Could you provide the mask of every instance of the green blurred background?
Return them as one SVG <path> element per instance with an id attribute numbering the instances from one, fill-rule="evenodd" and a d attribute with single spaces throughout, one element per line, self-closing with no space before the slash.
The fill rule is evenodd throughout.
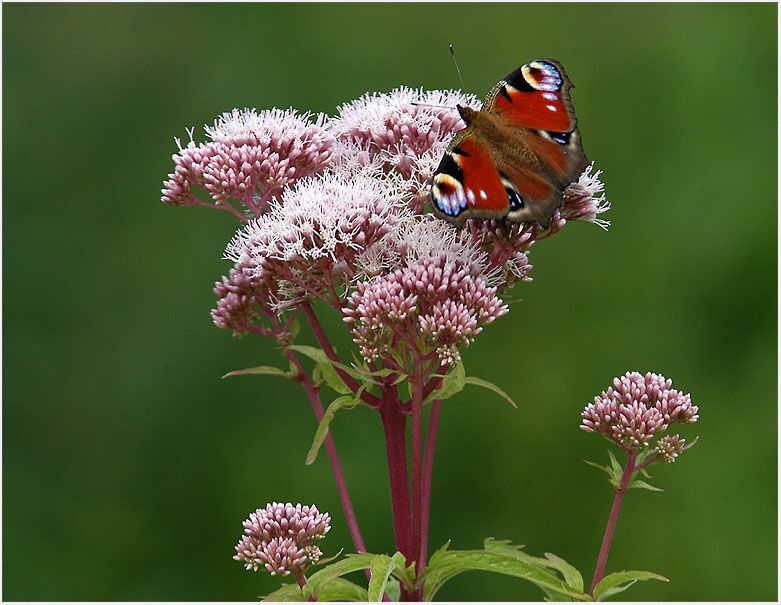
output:
<path id="1" fill-rule="evenodd" d="M 221 251 L 237 225 L 229 216 L 199 208 L 167 208 L 158 201 L 161 181 L 172 168 L 173 138 L 233 107 L 289 107 L 327 112 L 367 91 L 384 91 L 401 84 L 439 88 L 459 86 L 446 46 L 455 43 L 467 87 L 480 96 L 522 61 L 543 55 L 561 59 L 577 86 L 574 96 L 586 152 L 604 172 L 613 225 L 608 234 L 589 224 L 575 224 L 533 250 L 534 282 L 516 289 L 520 302 L 464 354 L 467 371 L 501 385 L 521 404 L 517 412 L 484 390 L 467 390 L 445 405 L 434 481 L 431 544 L 475 549 L 485 536 L 502 537 L 565 557 L 590 577 L 612 497 L 606 478 L 581 460 L 605 460 L 606 442 L 578 430 L 579 413 L 589 399 L 627 369 L 662 371 L 694 396 L 702 421 L 683 432 L 702 441 L 678 463 L 655 473 L 666 493 L 631 492 L 625 505 L 607 570 L 648 569 L 667 575 L 672 582 L 639 584 L 624 595 L 637 600 L 775 600 L 777 592 L 776 5 L 411 5 L 7 5 L 3 5 L 4 173 L 3 598 L 13 600 L 250 600 L 277 587 L 277 579 L 244 571 L 231 557 L 246 513 L 270 500 L 312 501 L 335 516 L 325 550 L 351 549 L 325 455 L 309 468 L 303 463 L 316 423 L 299 387 L 275 378 L 219 379 L 229 369 L 282 362 L 275 347 L 259 338 L 234 339 L 211 325 L 212 283 L 228 268 Z M 333 428 L 368 547 L 377 552 L 393 549 L 380 418 L 362 408 L 338 418 Z M 537 600 L 542 594 L 520 580 L 473 572 L 456 578 L 440 594 L 442 599 Z M 337 317 L 329 314 L 327 324 L 345 351 L 350 343 Z"/>

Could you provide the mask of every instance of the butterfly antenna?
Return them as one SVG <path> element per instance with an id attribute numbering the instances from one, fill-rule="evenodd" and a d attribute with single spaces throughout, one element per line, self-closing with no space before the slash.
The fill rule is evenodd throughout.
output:
<path id="1" fill-rule="evenodd" d="M 458 76 L 461 86 L 462 90 L 465 88 L 464 83 L 459 65 L 456 58 L 454 47 L 451 43 L 449 46 L 450 53 L 452 57 Z"/>

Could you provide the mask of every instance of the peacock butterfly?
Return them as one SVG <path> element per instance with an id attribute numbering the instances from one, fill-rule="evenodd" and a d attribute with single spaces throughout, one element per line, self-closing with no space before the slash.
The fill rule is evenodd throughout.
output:
<path id="1" fill-rule="evenodd" d="M 470 217 L 505 218 L 514 222 L 535 222 L 546 228 L 552 215 L 561 202 L 563 191 L 586 168 L 587 160 L 582 149 L 576 119 L 568 91 L 573 87 L 561 65 L 556 60 L 538 59 L 524 64 L 495 85 L 487 96 L 481 109 L 476 110 L 458 105 L 457 109 L 467 127 L 455 135 L 434 176 L 431 191 L 431 201 L 435 214 L 460 226 Z"/>

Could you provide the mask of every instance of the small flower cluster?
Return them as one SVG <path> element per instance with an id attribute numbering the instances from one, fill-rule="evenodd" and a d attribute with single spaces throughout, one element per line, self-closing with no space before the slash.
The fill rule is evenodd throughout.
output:
<path id="1" fill-rule="evenodd" d="M 497 288 L 488 284 L 487 257 L 480 252 L 467 234 L 458 234 L 454 228 L 433 218 L 418 221 L 401 232 L 395 243 L 401 266 L 390 272 L 359 283 L 343 311 L 345 321 L 351 328 L 356 343 L 367 362 L 383 356 L 392 348 L 404 345 L 414 348 L 421 339 L 429 347 L 435 349 L 444 365 L 451 365 L 460 359 L 459 346 L 470 344 L 485 326 L 507 312 L 507 308 L 496 295 Z"/>
<path id="2" fill-rule="evenodd" d="M 261 314 L 263 302 L 259 295 L 257 287 L 244 267 L 237 265 L 228 274 L 215 283 L 214 291 L 218 298 L 217 306 L 211 311 L 211 316 L 214 323 L 218 327 L 232 331 L 235 335 L 241 335 L 252 330 Z"/>
<path id="3" fill-rule="evenodd" d="M 380 180 L 364 176 L 339 173 L 328 173 L 302 181 L 297 187 L 285 191 L 280 201 L 272 203 L 268 212 L 239 231 L 227 248 L 226 256 L 245 267 L 247 272 L 256 283 L 287 282 L 287 291 L 304 296 L 338 297 L 335 289 L 352 279 L 356 271 L 356 259 L 366 248 L 381 240 L 401 222 L 409 218 L 409 212 L 399 200 L 397 193 Z"/>
<path id="4" fill-rule="evenodd" d="M 698 407 L 691 402 L 691 396 L 672 388 L 672 381 L 659 374 L 649 373 L 627 372 L 624 376 L 614 379 L 613 385 L 599 395 L 583 411 L 581 429 L 588 432 L 601 433 L 625 449 L 640 449 L 647 445 L 659 433 L 663 432 L 672 424 L 689 424 L 698 421 Z M 657 444 L 657 450 L 669 463 L 684 449 L 683 440 L 676 436 L 662 438 Z"/>
<path id="5" fill-rule="evenodd" d="M 256 510 L 243 522 L 244 534 L 236 546 L 234 559 L 243 562 L 246 569 L 256 571 L 262 566 L 272 574 L 286 576 L 292 574 L 300 577 L 311 564 L 317 562 L 323 554 L 313 543 L 322 539 L 330 529 L 330 514 L 320 513 L 316 506 L 308 506 L 285 504 L 275 502 L 267 504 L 265 508 Z"/>
<path id="6" fill-rule="evenodd" d="M 192 130 L 188 133 L 191 139 L 184 149 L 178 141 L 179 153 L 173 156 L 176 167 L 164 183 L 162 202 L 174 205 L 211 205 L 196 196 L 193 187 L 206 190 L 216 205 L 226 207 L 231 198 L 240 201 L 255 217 L 265 211 L 270 201 L 277 198 L 284 189 L 303 177 L 317 173 L 327 166 L 333 151 L 334 139 L 323 127 L 325 119 L 324 115 L 299 114 L 294 110 L 275 109 L 257 112 L 253 109 L 234 110 L 219 117 L 212 127 L 204 128 L 211 141 L 197 145 L 192 139 Z"/>
<path id="7" fill-rule="evenodd" d="M 339 107 L 337 116 L 328 123 L 328 128 L 337 141 L 335 162 L 349 168 L 358 167 L 371 174 L 400 178 L 412 209 L 422 213 L 434 173 L 453 135 L 465 126 L 455 109 L 457 104 L 478 108 L 480 103 L 476 97 L 455 91 L 429 91 L 400 87 L 388 93 L 367 94 L 356 100 Z"/>

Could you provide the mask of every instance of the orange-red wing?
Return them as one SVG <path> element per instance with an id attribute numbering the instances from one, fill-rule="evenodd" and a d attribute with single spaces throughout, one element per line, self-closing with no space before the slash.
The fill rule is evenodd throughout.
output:
<path id="1" fill-rule="evenodd" d="M 488 151 L 467 129 L 464 135 L 459 135 L 443 158 L 434 177 L 431 194 L 432 205 L 437 213 L 450 220 L 460 223 L 473 216 L 482 217 L 504 216 L 511 209 L 507 191 Z"/>
<path id="2" fill-rule="evenodd" d="M 571 84 L 560 64 L 552 60 L 547 59 L 532 61 L 525 64 L 510 74 L 493 89 L 486 100 L 490 110 L 501 114 L 517 125 L 529 129 L 538 129 L 559 133 L 572 132 L 576 127 L 576 121 L 569 94 Z"/>

